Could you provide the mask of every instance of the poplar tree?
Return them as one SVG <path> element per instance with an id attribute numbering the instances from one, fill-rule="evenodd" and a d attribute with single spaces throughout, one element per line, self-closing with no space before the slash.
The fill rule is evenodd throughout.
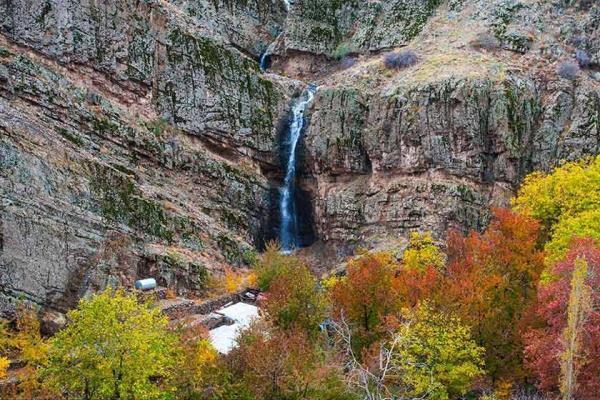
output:
<path id="1" fill-rule="evenodd" d="M 564 400 L 572 400 L 576 387 L 577 372 L 576 361 L 579 354 L 580 342 L 580 334 L 585 323 L 588 314 L 591 309 L 591 288 L 586 284 L 586 280 L 588 272 L 588 265 L 586 260 L 582 258 L 577 258 L 575 262 L 575 267 L 571 283 L 571 289 L 567 312 L 567 325 L 563 332 L 564 350 L 561 356 L 561 392 Z"/>

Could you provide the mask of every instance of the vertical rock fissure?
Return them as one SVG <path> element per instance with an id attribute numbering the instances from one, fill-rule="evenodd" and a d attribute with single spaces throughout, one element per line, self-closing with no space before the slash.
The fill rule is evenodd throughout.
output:
<path id="1" fill-rule="evenodd" d="M 290 125 L 283 139 L 283 147 L 282 161 L 285 172 L 283 183 L 279 190 L 280 231 L 279 234 L 279 240 L 283 251 L 288 252 L 292 250 L 300 244 L 299 219 L 295 193 L 296 193 L 297 150 L 300 139 L 306 123 L 305 112 L 307 108 L 312 100 L 317 89 L 316 85 L 310 85 L 295 103 L 292 107 L 292 112 Z"/>

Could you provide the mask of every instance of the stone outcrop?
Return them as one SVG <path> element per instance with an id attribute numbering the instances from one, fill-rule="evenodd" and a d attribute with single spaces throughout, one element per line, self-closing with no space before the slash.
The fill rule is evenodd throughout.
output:
<path id="1" fill-rule="evenodd" d="M 337 55 L 344 53 L 360 53 L 387 49 L 408 44 L 420 31 L 442 1 L 430 0 L 424 1 L 416 0 L 366 1 L 356 0 L 342 1 L 300 0 L 292 3 L 284 35 L 286 50 L 306 52 L 314 54 Z"/>
<path id="2" fill-rule="evenodd" d="M 310 112 L 310 125 L 306 134 L 303 187 L 311 194 L 316 236 L 328 246 L 340 249 L 346 254 L 356 246 L 386 246 L 414 230 L 430 230 L 440 239 L 448 229 L 481 229 L 488 223 L 490 206 L 508 206 L 515 189 L 526 174 L 534 170 L 548 170 L 564 160 L 573 160 L 600 153 L 600 86 L 596 80 L 597 62 L 598 14 L 600 6 L 578 1 L 568 6 L 558 4 L 497 0 L 492 2 L 467 1 L 439 4 L 408 45 L 418 59 L 417 65 L 400 70 L 386 69 L 381 56 L 357 58 L 355 63 L 324 78 Z M 577 51 L 586 53 L 590 59 L 574 79 L 565 79 L 556 73 L 558 64 L 574 60 Z M 480 48 L 473 45 L 486 35 L 496 38 Z M 360 31 L 361 19 L 355 19 L 354 30 Z"/>
<path id="3" fill-rule="evenodd" d="M 599 91 L 588 87 L 564 88 L 548 99 L 543 99 L 534 82 L 509 75 L 502 82 L 485 78 L 448 78 L 425 83 L 415 82 L 388 87 L 379 93 L 365 92 L 355 87 L 322 88 L 318 93 L 312 109 L 310 126 L 306 135 L 306 185 L 313 188 L 317 236 L 326 241 L 363 244 L 387 237 L 406 237 L 411 230 L 431 230 L 440 237 L 450 228 L 479 229 L 486 225 L 489 206 L 507 206 L 513 190 L 525 174 L 536 169 L 546 169 L 562 161 L 600 153 L 600 139 L 596 121 L 600 108 Z"/>

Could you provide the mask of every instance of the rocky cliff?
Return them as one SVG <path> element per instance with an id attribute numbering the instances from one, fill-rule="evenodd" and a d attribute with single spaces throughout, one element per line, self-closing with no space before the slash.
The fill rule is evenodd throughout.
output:
<path id="1" fill-rule="evenodd" d="M 181 293 L 202 293 L 211 274 L 250 263 L 257 247 L 277 233 L 276 197 L 281 178 L 278 149 L 288 119 L 289 104 L 310 80 L 321 86 L 308 112 L 309 122 L 301 152 L 301 206 L 319 245 L 341 256 L 359 245 L 375 246 L 404 237 L 410 230 L 431 230 L 440 238 L 450 226 L 462 229 L 484 227 L 490 205 L 506 205 L 521 177 L 535 169 L 547 169 L 561 161 L 599 153 L 600 127 L 600 6 L 593 2 L 495 1 L 368 1 L 274 0 L 138 1 L 0 0 L 0 311 L 9 315 L 20 298 L 49 308 L 66 309 L 80 296 L 109 284 L 131 285 L 135 278 L 150 275 Z M 414 50 L 419 62 L 402 70 L 385 68 L 381 53 L 402 47 Z M 584 67 L 568 80 L 556 74 L 556 67 L 577 54 L 588 56 Z M 260 73 L 258 58 L 274 40 L 273 70 Z M 491 45 L 480 42 L 492 36 Z"/>

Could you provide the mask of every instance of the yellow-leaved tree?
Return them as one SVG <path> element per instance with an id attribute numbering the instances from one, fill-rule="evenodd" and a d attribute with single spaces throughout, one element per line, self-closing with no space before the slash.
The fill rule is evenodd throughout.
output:
<path id="1" fill-rule="evenodd" d="M 567 325 L 563 332 L 563 340 L 564 350 L 561 356 L 561 392 L 564 400 L 570 400 L 574 397 L 577 379 L 576 359 L 580 356 L 580 337 L 589 312 L 592 308 L 592 289 L 585 283 L 588 276 L 588 266 L 587 261 L 583 258 L 578 258 L 575 262 L 575 266 L 571 283 L 571 291 L 568 304 L 567 313 Z"/>
<path id="2" fill-rule="evenodd" d="M 545 247 L 548 263 L 562 259 L 573 237 L 590 237 L 598 242 L 600 238 L 600 156 L 564 164 L 548 174 L 535 172 L 527 176 L 516 197 L 513 201 L 515 211 L 529 215 L 541 221 L 547 241 Z"/>
<path id="3" fill-rule="evenodd" d="M 174 372 L 178 358 L 179 349 L 176 337 L 167 330 L 167 318 L 157 309 L 147 304 L 140 304 L 135 297 L 120 290 L 113 291 L 109 288 L 103 292 L 93 296 L 88 300 L 81 300 L 77 309 L 68 312 L 69 323 L 66 328 L 59 332 L 50 342 L 47 361 L 42 373 L 43 378 L 47 385 L 70 398 L 78 398 L 87 400 L 104 399 L 155 399 L 163 397 L 166 392 L 172 390 L 169 384 Z"/>
<path id="4" fill-rule="evenodd" d="M 457 397 L 464 394 L 470 387 L 474 379 L 484 374 L 483 367 L 483 361 L 484 349 L 478 346 L 471 337 L 469 327 L 463 324 L 457 317 L 436 311 L 429 303 L 425 302 L 417 306 L 415 310 L 408 313 L 408 318 L 399 328 L 389 349 L 393 352 L 392 364 L 396 368 L 399 379 L 397 386 L 403 388 L 403 395 L 413 398 L 444 399 Z"/>
<path id="5" fill-rule="evenodd" d="M 5 357 L 0 356 L 0 380 L 5 379 L 7 375 L 7 371 L 10 363 L 8 359 Z"/>
<path id="6" fill-rule="evenodd" d="M 0 322 L 0 357 L 0 375 L 2 375 L 2 364 L 8 367 L 8 357 L 20 360 L 22 365 L 16 373 L 18 383 L 9 385 L 15 392 L 15 399 L 43 398 L 49 396 L 37 375 L 38 368 L 45 360 L 47 349 L 47 343 L 41 335 L 40 326 L 36 311 L 32 308 L 22 304 L 17 307 L 15 324 L 14 329 L 8 329 L 7 324 Z"/>
<path id="7" fill-rule="evenodd" d="M 411 232 L 409 244 L 402 257 L 404 266 L 413 269 L 423 269 L 431 266 L 441 270 L 445 264 L 444 254 L 434 242 L 432 237 L 431 232 L 422 233 L 416 232 Z"/>

